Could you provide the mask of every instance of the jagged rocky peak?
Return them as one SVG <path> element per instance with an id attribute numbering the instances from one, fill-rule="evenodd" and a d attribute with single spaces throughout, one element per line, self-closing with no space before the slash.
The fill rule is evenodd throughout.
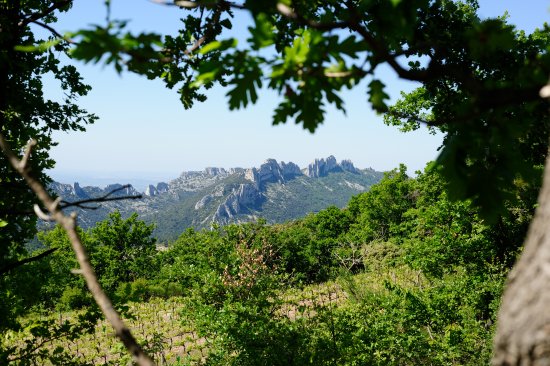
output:
<path id="1" fill-rule="evenodd" d="M 155 186 L 150 184 L 146 189 L 144 193 L 147 196 L 152 197 L 158 195 L 159 192 Z"/>
<path id="2" fill-rule="evenodd" d="M 355 167 L 351 160 L 346 159 L 341 161 L 340 166 L 342 169 L 342 170 L 350 172 L 356 174 L 360 174 L 360 170 Z"/>
<path id="3" fill-rule="evenodd" d="M 88 194 L 81 188 L 78 182 L 76 182 L 73 184 L 66 184 L 53 181 L 49 184 L 49 188 L 53 191 L 58 195 L 64 197 L 72 196 L 76 196 L 80 198 L 89 198 Z"/>
<path id="4" fill-rule="evenodd" d="M 128 184 L 123 185 L 121 184 L 116 183 L 114 184 L 107 185 L 103 191 L 107 194 L 113 192 L 114 197 L 115 196 L 125 196 L 138 195 L 139 193 L 132 185 Z"/>
<path id="5" fill-rule="evenodd" d="M 167 183 L 163 182 L 159 182 L 156 187 L 157 192 L 159 193 L 163 193 L 168 192 L 169 188 L 169 185 Z"/>
<path id="6" fill-rule="evenodd" d="M 269 181 L 282 183 L 284 180 L 281 167 L 275 159 L 267 159 L 260 167 L 257 171 L 260 183 Z"/>
<path id="7" fill-rule="evenodd" d="M 260 188 L 264 183 L 271 182 L 284 183 L 287 179 L 291 179 L 298 175 L 302 175 L 300 168 L 295 164 L 291 162 L 287 163 L 283 162 L 280 164 L 274 159 L 268 159 L 258 168 L 253 168 L 245 170 L 245 178 L 255 183 Z"/>
<path id="8" fill-rule="evenodd" d="M 89 198 L 88 194 L 81 188 L 78 182 L 74 182 L 73 186 L 73 190 L 72 193 L 76 196 L 80 198 Z"/>
<path id="9" fill-rule="evenodd" d="M 236 167 L 234 168 L 230 168 L 228 172 L 230 173 L 228 174 L 233 174 L 246 172 L 245 171 L 245 169 L 240 167 Z"/>
<path id="10" fill-rule="evenodd" d="M 335 157 L 331 155 L 326 160 L 323 158 L 319 159 L 315 159 L 313 163 L 309 164 L 308 167 L 303 169 L 303 173 L 307 176 L 311 178 L 315 178 L 325 176 L 330 172 L 335 170 L 339 167 Z"/>
<path id="11" fill-rule="evenodd" d="M 213 176 L 222 175 L 227 175 L 228 173 L 224 168 L 212 167 L 208 167 L 204 169 L 204 173 L 207 175 Z"/>
<path id="12" fill-rule="evenodd" d="M 179 178 L 174 179 L 177 180 L 186 180 L 195 178 L 200 177 L 204 175 L 204 171 L 184 171 L 180 174 Z"/>
<path id="13" fill-rule="evenodd" d="M 296 164 L 292 162 L 285 163 L 285 161 L 281 162 L 282 173 L 284 178 L 291 178 L 297 176 L 302 175 L 302 173 L 300 167 Z"/>
<path id="14" fill-rule="evenodd" d="M 353 164 L 350 160 L 344 160 L 338 165 L 336 158 L 332 155 L 325 159 L 314 159 L 316 160 L 301 171 L 306 175 L 311 178 L 323 177 L 327 175 L 331 172 L 338 172 L 345 171 L 350 172 L 355 174 L 359 174 L 360 172 Z"/>

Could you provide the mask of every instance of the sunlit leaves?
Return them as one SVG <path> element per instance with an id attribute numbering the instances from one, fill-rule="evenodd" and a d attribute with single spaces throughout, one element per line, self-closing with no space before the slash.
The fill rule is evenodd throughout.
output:
<path id="1" fill-rule="evenodd" d="M 401 131 L 406 132 L 414 131 L 423 126 L 428 127 L 432 133 L 435 133 L 435 127 L 438 121 L 434 121 L 431 109 L 436 101 L 429 97 L 425 88 L 420 87 L 408 93 L 401 92 L 401 98 L 390 107 L 383 117 L 386 124 L 400 127 Z"/>
<path id="2" fill-rule="evenodd" d="M 96 63 L 103 59 L 106 64 L 112 64 L 119 73 L 126 67 L 132 71 L 145 74 L 150 70 L 151 64 L 160 58 L 159 48 L 163 45 L 160 35 L 152 33 L 143 33 L 136 35 L 129 33 L 121 33 L 127 24 L 124 21 L 111 24 L 107 27 L 95 26 L 94 28 L 86 30 L 81 30 L 71 35 L 74 39 L 78 40 L 78 44 L 70 50 L 72 57 L 87 62 L 92 62 Z"/>
<path id="3" fill-rule="evenodd" d="M 255 23 L 255 27 L 249 27 L 248 29 L 252 37 L 247 40 L 250 44 L 252 48 L 257 50 L 271 45 L 274 43 L 275 39 L 274 31 L 276 30 L 270 18 L 267 14 L 263 13 L 259 13 L 254 19 Z"/>
<path id="4" fill-rule="evenodd" d="M 15 50 L 25 52 L 44 52 L 49 49 L 53 47 L 63 41 L 62 39 L 56 38 L 54 39 L 48 40 L 37 44 L 25 45 L 19 45 L 15 46 Z"/>
<path id="5" fill-rule="evenodd" d="M 213 41 L 207 44 L 199 49 L 199 53 L 203 55 L 213 51 L 224 51 L 230 48 L 233 48 L 237 46 L 237 40 L 235 39 L 227 39 L 229 40 L 217 41 Z"/>

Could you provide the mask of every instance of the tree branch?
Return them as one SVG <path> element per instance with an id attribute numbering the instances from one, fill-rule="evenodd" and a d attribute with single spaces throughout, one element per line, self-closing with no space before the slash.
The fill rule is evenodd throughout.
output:
<path id="1" fill-rule="evenodd" d="M 142 199 L 142 194 L 137 195 L 133 195 L 116 197 L 110 197 L 115 193 L 125 189 L 131 187 L 131 185 L 127 184 L 112 190 L 106 194 L 102 196 L 94 198 L 85 199 L 71 202 L 65 201 L 61 201 L 60 209 L 64 209 L 70 207 L 76 207 L 90 209 L 96 209 L 99 207 L 94 207 L 84 206 L 82 205 L 89 203 L 99 203 L 103 202 L 123 200 L 130 199 Z"/>
<path id="2" fill-rule="evenodd" d="M 297 23 L 317 30 L 328 31 L 336 29 L 349 29 L 358 33 L 370 47 L 375 57 L 387 63 L 397 73 L 400 78 L 413 81 L 424 81 L 431 77 L 430 68 L 423 70 L 417 70 L 405 69 L 397 62 L 396 57 L 365 28 L 360 23 L 360 15 L 352 4 L 348 2 L 348 8 L 352 16 L 347 21 L 331 22 L 325 22 L 325 23 L 309 20 L 286 5 L 278 2 L 277 9 L 281 15 L 293 20 Z"/>
<path id="3" fill-rule="evenodd" d="M 75 44 L 77 43 L 73 40 L 64 36 L 52 27 L 46 24 L 36 20 L 35 20 L 31 22 L 33 23 L 48 30 L 49 31 L 55 36 L 66 41 L 67 42 L 71 44 Z"/>
<path id="4" fill-rule="evenodd" d="M 59 249 L 57 248 L 51 248 L 37 255 L 32 257 L 26 258 L 22 260 L 8 264 L 2 268 L 0 268 L 0 275 L 2 275 L 18 267 L 31 262 L 36 261 L 49 255 Z"/>
<path id="5" fill-rule="evenodd" d="M 118 201 L 132 199 L 141 199 L 143 195 L 135 195 L 133 196 L 105 197 L 94 198 L 76 201 L 71 202 L 62 200 L 59 206 L 60 209 L 64 209 L 70 207 L 76 207 L 84 209 L 96 210 L 101 206 L 86 206 L 85 203 L 97 203 L 113 201 Z M 7 209 L 0 209 L 0 214 L 13 215 L 31 215 L 35 214 L 35 210 L 31 210 L 23 211 L 25 210 Z"/>
<path id="6" fill-rule="evenodd" d="M 396 58 L 400 56 L 410 54 L 412 50 L 404 50 L 393 53 L 366 28 L 361 23 L 361 16 L 352 2 L 348 1 L 346 4 L 351 15 L 347 20 L 335 22 L 319 22 L 305 18 L 302 14 L 281 3 L 276 4 L 280 14 L 294 21 L 300 25 L 323 31 L 328 31 L 336 29 L 347 29 L 357 32 L 370 47 L 374 59 L 388 64 L 397 74 L 402 79 L 420 82 L 426 82 L 439 79 L 441 75 L 450 74 L 456 75 L 458 79 L 473 96 L 477 106 L 483 109 L 500 108 L 521 102 L 527 102 L 539 100 L 539 92 L 542 85 L 522 88 L 510 87 L 489 90 L 468 70 L 461 69 L 456 66 L 445 66 L 430 62 L 426 68 L 421 70 L 408 69 L 400 65 Z M 423 42 L 419 47 L 428 48 L 430 44 Z M 372 68 L 376 67 L 377 63 L 372 61 Z M 547 92 L 550 96 L 550 87 Z"/>
<path id="7" fill-rule="evenodd" d="M 108 197 L 93 198 L 89 199 L 82 200 L 70 202 L 66 201 L 61 201 L 60 209 L 64 209 L 70 207 L 77 207 L 85 209 L 96 209 L 100 207 L 98 206 L 93 207 L 89 206 L 84 206 L 84 204 L 89 203 L 99 203 L 103 202 L 116 201 L 132 199 L 141 199 L 143 195 L 134 195 L 132 196 Z"/>
<path id="8" fill-rule="evenodd" d="M 50 14 L 56 10 L 59 9 L 64 6 L 68 5 L 72 3 L 72 0 L 61 0 L 63 1 L 54 2 L 51 6 L 44 10 L 43 11 L 31 14 L 25 18 L 21 20 L 18 24 L 19 27 L 25 26 L 32 22 L 34 22 Z"/>
<path id="9" fill-rule="evenodd" d="M 318 30 L 327 31 L 337 29 L 342 29 L 350 27 L 350 21 L 328 22 L 323 23 L 307 19 L 300 14 L 296 12 L 286 5 L 281 3 L 277 3 L 277 9 L 281 15 L 293 20 L 302 25 L 307 25 L 307 26 Z"/>
<path id="10" fill-rule="evenodd" d="M 112 325 L 116 335 L 122 342 L 131 355 L 133 359 L 138 365 L 149 366 L 155 365 L 153 361 L 143 350 L 137 342 L 114 308 L 112 303 L 101 287 L 98 281 L 93 268 L 90 262 L 89 257 L 76 229 L 76 216 L 74 213 L 70 216 L 64 215 L 59 206 L 59 200 L 54 200 L 49 194 L 43 185 L 32 176 L 30 167 L 25 162 L 29 160 L 20 161 L 12 150 L 2 134 L 0 134 L 0 146 L 11 165 L 23 178 L 49 212 L 51 218 L 60 224 L 66 232 L 69 238 L 87 285 L 94 299 L 105 316 L 108 322 Z M 31 140 L 28 145 L 25 155 L 30 156 L 32 149 L 36 144 L 36 140 Z"/>

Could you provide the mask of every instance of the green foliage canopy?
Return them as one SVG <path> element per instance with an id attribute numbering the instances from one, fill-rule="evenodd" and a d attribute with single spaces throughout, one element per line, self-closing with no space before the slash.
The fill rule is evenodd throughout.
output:
<path id="1" fill-rule="evenodd" d="M 105 61 L 120 69 L 119 58 L 126 58 L 129 70 L 164 80 L 169 88 L 177 87 L 185 108 L 206 98 L 204 91 L 216 85 L 227 87 L 229 109 L 243 108 L 258 100 L 261 88 L 273 89 L 281 97 L 273 115 L 273 124 L 293 120 L 312 132 L 322 123 L 327 104 L 344 111 L 346 106 L 339 94 L 344 88 L 355 88 L 367 83 L 366 98 L 373 109 L 385 115 L 386 123 L 400 126 L 405 130 L 413 130 L 425 125 L 446 135 L 438 161 L 448 182 L 451 199 L 469 199 L 482 208 L 482 216 L 494 220 L 504 210 L 506 201 L 515 200 L 514 181 L 519 180 L 538 188 L 541 172 L 534 167 L 544 162 L 548 144 L 548 106 L 539 96 L 539 90 L 546 84 L 550 70 L 549 42 L 550 28 L 546 25 L 530 34 L 518 30 L 503 17 L 482 19 L 477 15 L 478 1 L 426 0 L 372 1 L 368 0 L 311 2 L 303 0 L 256 2 L 201 1 L 179 4 L 186 13 L 179 34 L 163 37 L 148 34 L 122 35 L 124 24 L 113 23 L 104 28 L 77 32 L 73 37 L 81 42 L 72 50 L 74 56 L 85 61 L 95 61 L 106 55 Z M 388 65 L 400 78 L 420 83 L 418 89 L 406 95 L 393 106 L 389 107 L 387 89 L 376 70 L 383 64 Z M 235 40 L 224 37 L 224 31 L 231 28 L 237 11 L 249 11 L 254 17 L 245 45 L 237 45 Z M 109 42 L 101 41 L 110 32 Z"/>
<path id="2" fill-rule="evenodd" d="M 75 67 L 62 63 L 58 54 L 68 54 L 68 43 L 53 35 L 42 38 L 37 36 L 30 27 L 37 22 L 47 27 L 56 21 L 56 12 L 64 12 L 70 9 L 71 1 L 57 1 L 54 5 L 41 1 L 16 1 L 8 0 L 0 2 L 0 131 L 15 152 L 21 153 L 30 139 L 36 139 L 38 143 L 29 162 L 32 172 L 41 183 L 46 184 L 51 181 L 45 171 L 54 167 L 54 162 L 49 156 L 50 147 L 55 146 L 52 136 L 53 131 L 82 131 L 85 125 L 94 121 L 96 117 L 78 106 L 75 101 L 89 92 L 90 87 L 84 84 Z M 23 305 L 26 299 L 36 293 L 37 288 L 33 286 L 33 274 L 18 272 L 17 264 L 28 256 L 24 243 L 36 234 L 36 218 L 31 208 L 36 199 L 21 177 L 9 165 L 5 155 L 0 155 L 0 312 L 0 333 L 12 328 L 18 328 L 17 317 L 29 309 Z M 43 79 L 46 75 L 52 77 L 59 82 L 64 98 L 58 101 L 44 98 Z M 0 348 L 0 364 L 5 353 Z M 21 52 L 32 48 L 36 52 Z"/>

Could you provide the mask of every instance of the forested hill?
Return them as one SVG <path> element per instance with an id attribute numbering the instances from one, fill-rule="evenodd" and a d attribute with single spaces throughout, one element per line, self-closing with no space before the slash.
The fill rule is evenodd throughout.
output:
<path id="1" fill-rule="evenodd" d="M 167 183 L 161 182 L 155 186 L 151 185 L 142 193 L 143 198 L 105 202 L 97 209 L 93 210 L 76 209 L 79 215 L 79 222 L 82 227 L 87 228 L 106 218 L 108 213 L 118 210 L 126 217 L 137 211 L 141 218 L 156 225 L 155 234 L 157 238 L 164 241 L 173 240 L 187 228 L 209 228 L 213 223 L 224 224 L 250 221 L 261 217 L 272 223 L 278 223 L 301 217 L 311 212 L 316 212 L 332 205 L 343 207 L 353 195 L 366 191 L 383 177 L 383 173 L 370 169 L 357 169 L 349 159 L 338 162 L 332 155 L 325 159 L 317 159 L 303 169 L 291 162 L 287 163 L 269 159 L 259 167 L 247 169 L 239 168 L 226 169 L 222 168 L 207 168 L 202 171 L 183 172 L 179 177 Z M 71 185 L 54 182 L 49 188 L 65 200 L 71 202 L 103 196 L 119 188 L 112 196 L 132 196 L 140 193 L 131 186 L 121 189 L 122 185 L 115 183 L 104 188 L 92 187 L 81 187 L 77 182 Z"/>

